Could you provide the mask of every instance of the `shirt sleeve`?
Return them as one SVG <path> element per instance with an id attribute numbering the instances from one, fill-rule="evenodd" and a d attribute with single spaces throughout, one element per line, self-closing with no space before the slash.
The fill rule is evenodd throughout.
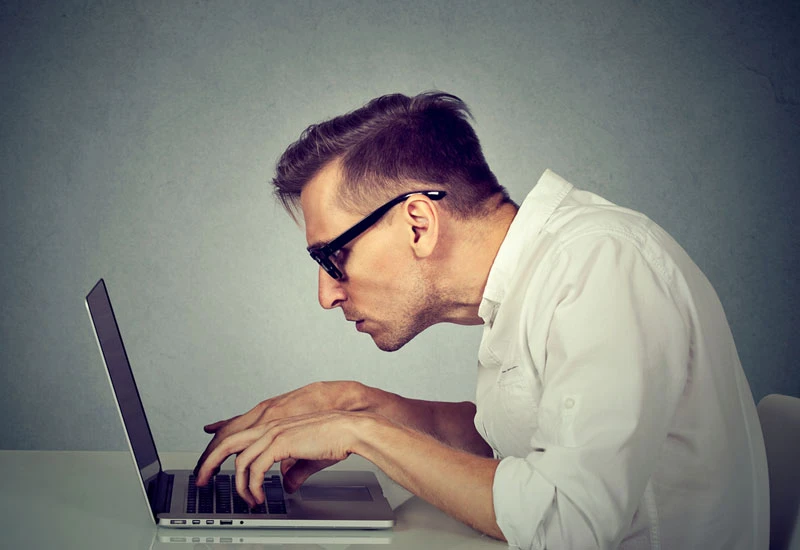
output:
<path id="1" fill-rule="evenodd" d="M 600 234 L 578 237 L 555 253 L 547 278 L 530 284 L 528 299 L 536 305 L 526 312 L 521 330 L 531 348 L 545 342 L 545 361 L 535 367 L 543 388 L 538 413 L 538 425 L 531 441 L 532 452 L 526 457 L 508 457 L 501 461 L 495 476 L 493 492 L 497 523 L 513 548 L 616 548 L 631 526 L 653 472 L 688 375 L 689 328 L 676 301 L 669 276 L 642 243 L 623 235 Z"/>

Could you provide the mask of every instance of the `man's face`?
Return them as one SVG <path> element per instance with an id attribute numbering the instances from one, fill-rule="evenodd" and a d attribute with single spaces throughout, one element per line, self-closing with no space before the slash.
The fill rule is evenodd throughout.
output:
<path id="1" fill-rule="evenodd" d="M 413 235 L 412 227 L 404 221 L 401 204 L 388 211 L 383 220 L 346 245 L 335 260 L 343 274 L 341 279 L 335 280 L 319 267 L 318 297 L 321 306 L 326 309 L 341 307 L 347 320 L 355 322 L 357 330 L 370 334 L 377 346 L 384 351 L 396 351 L 423 330 L 438 321 L 434 297 L 423 275 L 423 270 L 410 245 Z M 305 221 L 307 243 L 311 245 L 330 241 L 362 219 L 362 215 L 344 211 L 337 206 L 335 198 L 340 176 L 337 163 L 331 163 L 306 185 L 301 195 L 301 205 Z M 366 205 L 370 208 L 379 205 Z"/>

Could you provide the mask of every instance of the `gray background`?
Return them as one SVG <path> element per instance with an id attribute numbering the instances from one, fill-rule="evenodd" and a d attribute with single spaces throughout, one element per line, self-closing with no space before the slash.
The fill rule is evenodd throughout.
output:
<path id="1" fill-rule="evenodd" d="M 335 312 L 321 311 L 316 301 L 316 269 L 304 251 L 304 234 L 274 202 L 269 184 L 275 160 L 308 124 L 357 108 L 372 97 L 391 92 L 415 93 L 436 88 L 460 95 L 472 108 L 489 163 L 518 202 L 548 166 L 578 186 L 648 214 L 681 242 L 715 285 L 727 312 L 755 398 L 774 392 L 800 395 L 797 331 L 798 289 L 797 196 L 800 132 L 799 4 L 677 1 L 425 2 L 84 2 L 0 2 L 0 239 L 2 315 L 0 338 L 0 447 L 26 449 L 123 449 L 124 442 L 82 299 L 99 276 L 106 277 L 158 444 L 164 450 L 201 450 L 206 444 L 201 425 L 245 410 L 266 397 L 321 379 L 355 379 L 417 398 L 459 400 L 472 398 L 480 327 L 435 326 L 396 354 L 383 353 Z"/>

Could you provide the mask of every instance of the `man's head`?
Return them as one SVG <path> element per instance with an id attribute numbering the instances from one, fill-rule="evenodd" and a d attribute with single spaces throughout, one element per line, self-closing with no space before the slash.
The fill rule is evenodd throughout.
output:
<path id="1" fill-rule="evenodd" d="M 469 123 L 467 106 L 453 95 L 428 92 L 411 98 L 398 94 L 376 98 L 361 109 L 307 128 L 298 141 L 289 147 L 278 162 L 274 181 L 276 194 L 293 217 L 301 209 L 312 256 L 327 270 L 319 269 L 319 301 L 324 308 L 342 307 L 346 318 L 357 323 L 357 328 L 370 334 L 380 349 L 396 350 L 430 325 L 444 321 L 460 322 L 466 291 L 450 271 L 458 261 L 462 270 L 474 267 L 468 258 L 456 258 L 464 249 L 459 229 L 493 215 L 500 208 L 514 205 L 485 162 L 477 137 Z M 358 223 L 351 239 L 337 239 L 343 246 L 339 251 L 324 247 Z M 381 211 L 364 223 L 363 218 L 385 204 Z M 474 242 L 480 238 L 473 235 L 466 239 Z"/>
<path id="2" fill-rule="evenodd" d="M 290 213 L 297 211 L 301 190 L 322 168 L 333 161 L 339 161 L 342 179 L 337 197 L 338 206 L 363 214 L 422 182 L 448 192 L 447 208 L 453 215 L 464 218 L 480 214 L 489 198 L 499 193 L 507 200 L 507 195 L 485 161 L 478 138 L 468 121 L 470 113 L 466 105 L 456 96 L 440 92 L 430 92 L 411 97 L 395 94 L 378 97 L 358 110 L 308 127 L 297 141 L 286 150 L 278 162 L 274 179 L 275 193 Z"/>

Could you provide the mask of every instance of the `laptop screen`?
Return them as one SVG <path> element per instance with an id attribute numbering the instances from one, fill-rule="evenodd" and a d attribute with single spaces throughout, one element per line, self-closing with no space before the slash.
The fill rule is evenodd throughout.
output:
<path id="1" fill-rule="evenodd" d="M 101 279 L 86 297 L 86 302 L 94 327 L 96 335 L 108 372 L 127 434 L 140 474 L 145 481 L 161 469 L 157 452 L 133 375 L 104 281 Z"/>

